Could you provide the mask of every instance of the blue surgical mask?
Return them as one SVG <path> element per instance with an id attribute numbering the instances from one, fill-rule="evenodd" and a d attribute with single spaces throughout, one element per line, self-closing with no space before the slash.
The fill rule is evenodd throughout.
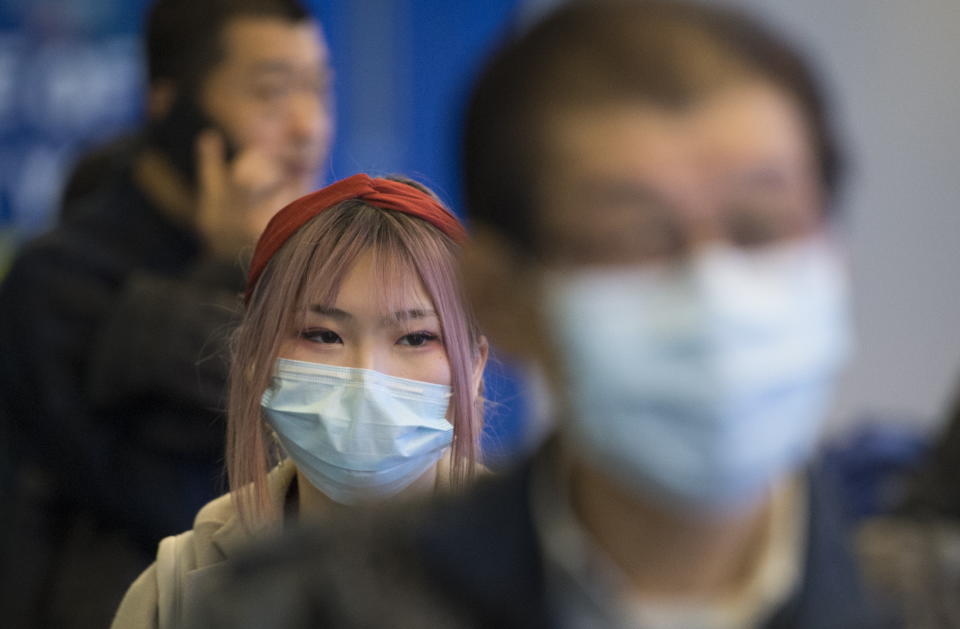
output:
<path id="1" fill-rule="evenodd" d="M 393 377 L 371 370 L 340 367 L 278 358 L 272 386 L 264 393 L 261 404 L 268 422 L 276 433 L 282 445 L 299 470 L 314 486 L 336 502 L 349 505 L 388 498 L 402 491 L 429 470 L 452 444 L 453 428 L 446 416 L 451 390 L 448 386 Z"/>
<path id="2" fill-rule="evenodd" d="M 834 379 L 848 352 L 848 315 L 845 275 L 833 249 L 824 240 L 812 239 L 752 252 L 717 245 L 683 265 L 596 270 L 547 274 L 546 303 L 555 340 L 568 376 L 566 433 L 588 461 L 628 487 L 681 509 L 710 512 L 736 509 L 758 498 L 771 483 L 803 463 L 815 448 Z"/>

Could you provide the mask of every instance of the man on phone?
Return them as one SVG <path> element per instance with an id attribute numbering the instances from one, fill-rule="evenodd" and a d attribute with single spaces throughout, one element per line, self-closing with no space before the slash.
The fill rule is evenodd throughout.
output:
<path id="1" fill-rule="evenodd" d="M 0 292 L 0 390 L 18 455 L 18 492 L 11 513 L 31 532 L 29 544 L 16 532 L 4 541 L 4 568 L 29 560 L 36 578 L 3 579 L 21 587 L 2 589 L 4 618 L 36 619 L 42 606 L 44 621 L 57 626 L 106 625 L 128 579 L 143 567 L 160 537 L 189 527 L 196 509 L 220 493 L 223 428 L 221 417 L 225 367 L 221 350 L 231 325 L 243 276 L 241 261 L 275 211 L 314 187 L 332 137 L 327 50 L 319 25 L 298 0 L 159 0 L 149 12 L 145 42 L 148 70 L 147 123 L 133 142 L 124 142 L 84 194 L 72 196 L 64 223 L 22 250 Z M 144 555 L 113 577 L 106 566 L 98 577 L 100 598 L 89 593 L 90 563 L 76 579 L 88 588 L 80 602 L 61 591 L 40 590 L 40 582 L 70 590 L 70 576 L 45 577 L 47 565 L 70 565 L 71 543 L 101 557 L 96 541 L 71 542 L 80 515 L 98 531 L 107 530 Z M 70 600 L 64 610 L 55 601 Z"/>

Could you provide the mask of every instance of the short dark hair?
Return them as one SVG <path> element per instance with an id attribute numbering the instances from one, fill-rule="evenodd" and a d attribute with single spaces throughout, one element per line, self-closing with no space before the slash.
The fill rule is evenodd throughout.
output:
<path id="1" fill-rule="evenodd" d="M 538 249 L 534 222 L 537 186 L 545 150 L 542 127 L 546 114 L 560 110 L 638 101 L 679 108 L 729 81 L 731 71 L 768 80 L 794 96 L 808 118 L 824 191 L 829 199 L 834 195 L 840 178 L 841 161 L 821 89 L 813 72 L 798 52 L 779 35 L 737 11 L 684 0 L 609 1 L 570 2 L 499 49 L 476 82 L 467 108 L 462 147 L 462 162 L 466 204 L 472 220 L 498 231 L 519 249 L 532 252 Z"/>
<path id="2" fill-rule="evenodd" d="M 225 26 L 235 18 L 277 18 L 292 22 L 300 22 L 311 18 L 310 14 L 299 0 L 157 0 L 148 14 L 146 26 L 146 55 L 149 83 L 154 83 L 161 80 L 170 80 L 180 89 L 195 90 L 220 59 L 222 52 L 222 36 Z"/>

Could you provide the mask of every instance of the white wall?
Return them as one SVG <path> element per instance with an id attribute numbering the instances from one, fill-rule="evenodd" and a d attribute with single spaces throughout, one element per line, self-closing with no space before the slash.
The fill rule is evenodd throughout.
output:
<path id="1" fill-rule="evenodd" d="M 932 428 L 942 417 L 960 380 L 960 0 L 733 0 L 759 11 L 812 53 L 832 87 L 854 168 L 843 206 L 848 213 L 859 339 L 858 355 L 841 390 L 836 410 L 838 428 L 865 414 L 887 413 Z"/>

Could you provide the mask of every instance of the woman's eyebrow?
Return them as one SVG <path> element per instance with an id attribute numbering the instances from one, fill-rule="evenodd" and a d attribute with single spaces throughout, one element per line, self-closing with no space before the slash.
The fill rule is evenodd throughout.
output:
<path id="1" fill-rule="evenodd" d="M 384 321 L 391 322 L 438 317 L 437 313 L 431 309 L 411 308 L 404 310 L 398 310 L 391 316 L 384 317 Z M 310 306 L 309 310 L 313 313 L 342 321 L 351 320 L 355 318 L 352 314 L 339 308 L 327 306 L 320 304 L 315 304 Z"/>
<path id="2" fill-rule="evenodd" d="M 404 321 L 414 319 L 421 319 L 438 316 L 434 310 L 426 309 L 413 309 L 396 311 L 392 316 L 394 317 L 387 319 L 391 321 Z"/>
<path id="3" fill-rule="evenodd" d="M 310 312 L 338 320 L 349 320 L 353 318 L 353 315 L 339 308 L 325 306 L 320 304 L 315 304 L 310 307 Z"/>

